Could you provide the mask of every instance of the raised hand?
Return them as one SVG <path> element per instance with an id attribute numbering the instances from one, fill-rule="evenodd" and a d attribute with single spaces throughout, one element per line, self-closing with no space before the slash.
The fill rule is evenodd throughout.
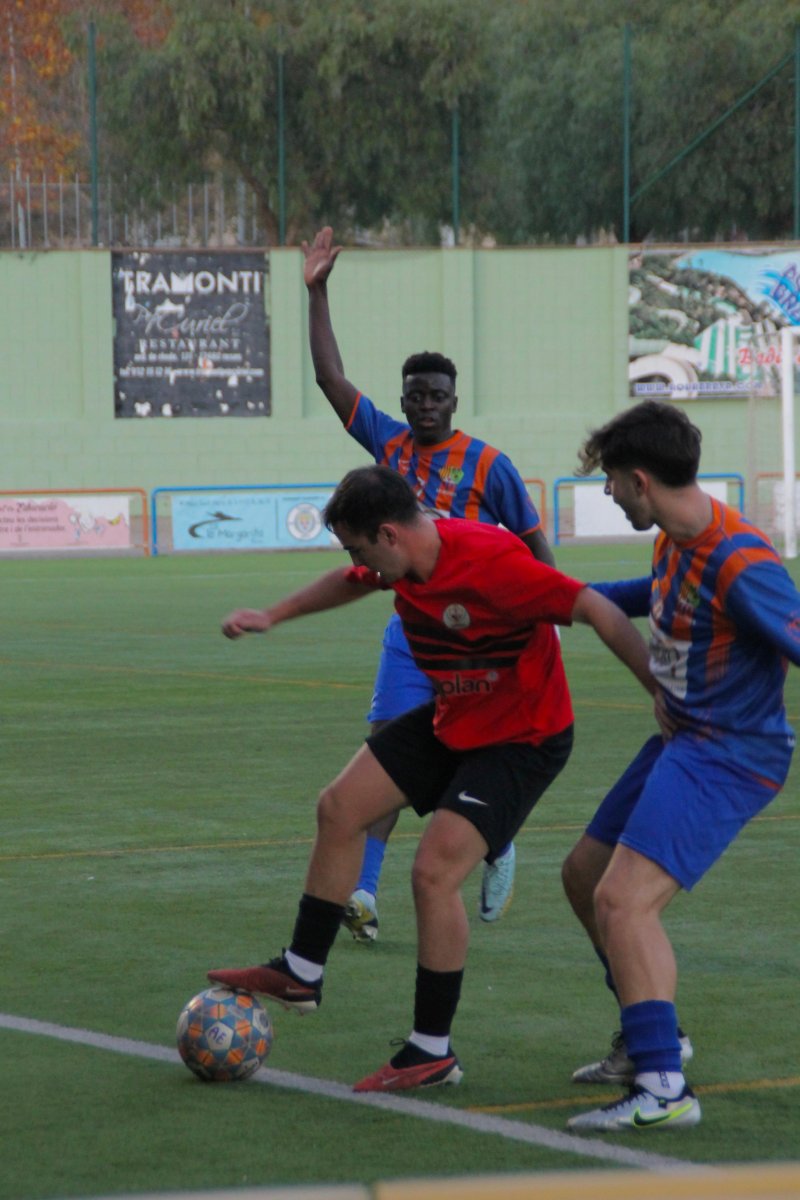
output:
<path id="1" fill-rule="evenodd" d="M 320 284 L 326 281 L 342 248 L 333 244 L 333 232 L 331 226 L 326 226 L 317 233 L 311 245 L 306 241 L 302 242 L 301 247 L 305 258 L 304 269 L 304 283 L 309 287 L 315 284 Z"/>

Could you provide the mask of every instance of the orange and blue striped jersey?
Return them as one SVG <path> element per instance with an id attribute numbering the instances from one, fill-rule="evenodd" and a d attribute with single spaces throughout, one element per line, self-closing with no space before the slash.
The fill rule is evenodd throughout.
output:
<path id="1" fill-rule="evenodd" d="M 768 538 L 738 512 L 712 498 L 712 521 L 700 535 L 688 543 L 676 543 L 661 531 L 655 541 L 651 577 L 594 586 L 631 616 L 648 616 L 650 629 L 650 669 L 664 691 L 668 708 L 683 727 L 707 737 L 733 736 L 737 759 L 747 767 L 774 778 L 763 756 L 769 757 L 769 739 L 775 739 L 775 749 L 781 759 L 793 741 L 782 694 L 788 660 L 800 666 L 800 595 Z"/>
<path id="2" fill-rule="evenodd" d="M 458 431 L 444 442 L 433 446 L 417 446 L 407 423 L 395 419 L 378 409 L 368 397 L 359 393 L 345 429 L 372 455 L 376 463 L 392 467 L 407 478 L 422 506 L 440 515 L 467 519 L 496 525 L 501 524 L 520 537 L 541 528 L 541 519 L 518 472 L 506 455 L 482 441 Z"/>

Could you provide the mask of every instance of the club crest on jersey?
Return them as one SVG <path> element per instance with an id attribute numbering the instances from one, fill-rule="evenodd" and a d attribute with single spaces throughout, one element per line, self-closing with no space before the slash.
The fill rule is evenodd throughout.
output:
<path id="1" fill-rule="evenodd" d="M 470 626 L 471 622 L 470 616 L 466 608 L 462 604 L 455 603 L 448 606 L 444 611 L 442 617 L 443 622 L 448 629 L 464 629 Z"/>
<path id="2" fill-rule="evenodd" d="M 440 471 L 440 479 L 443 484 L 449 487 L 456 488 L 464 478 L 464 473 L 463 469 L 454 466 L 446 467 Z"/>
<path id="3" fill-rule="evenodd" d="M 685 582 L 681 588 L 678 598 L 676 606 L 678 610 L 686 614 L 690 615 L 696 610 L 700 603 L 700 596 L 698 588 L 693 584 Z"/>

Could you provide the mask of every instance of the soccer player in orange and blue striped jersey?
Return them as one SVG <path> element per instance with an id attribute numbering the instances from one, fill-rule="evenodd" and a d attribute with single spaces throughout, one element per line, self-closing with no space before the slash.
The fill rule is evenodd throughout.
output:
<path id="1" fill-rule="evenodd" d="M 568 898 L 606 964 L 621 1007 L 622 1035 L 632 1090 L 620 1102 L 571 1118 L 569 1127 L 583 1131 L 691 1125 L 700 1120 L 700 1108 L 683 1076 L 675 1003 L 677 968 L 660 915 L 679 890 L 691 890 L 749 821 L 775 798 L 787 777 L 795 741 L 784 708 L 783 689 L 788 660 L 800 666 L 800 595 L 768 539 L 738 513 L 704 493 L 697 481 L 701 435 L 683 411 L 669 404 L 648 401 L 622 413 L 590 436 L 581 453 L 586 474 L 599 466 L 607 475 L 606 489 L 637 531 L 658 526 L 650 577 L 594 586 L 631 616 L 648 616 L 650 631 L 650 670 L 658 685 L 655 714 L 662 733 L 649 739 L 605 798 L 563 867 Z M 588 1067 L 573 1076 L 580 1083 L 590 1078 Z"/>

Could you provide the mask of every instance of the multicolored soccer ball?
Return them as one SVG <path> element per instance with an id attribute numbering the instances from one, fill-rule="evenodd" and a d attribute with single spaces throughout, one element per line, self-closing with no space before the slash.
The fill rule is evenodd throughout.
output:
<path id="1" fill-rule="evenodd" d="M 177 1044 L 180 1055 L 187 1067 L 202 1080 L 221 1082 L 245 1080 L 258 1069 L 270 1051 L 273 1035 L 269 1016 L 257 998 L 248 992 L 236 991 L 223 986 L 214 986 L 193 997 L 182 1009 L 177 1024 Z"/>

